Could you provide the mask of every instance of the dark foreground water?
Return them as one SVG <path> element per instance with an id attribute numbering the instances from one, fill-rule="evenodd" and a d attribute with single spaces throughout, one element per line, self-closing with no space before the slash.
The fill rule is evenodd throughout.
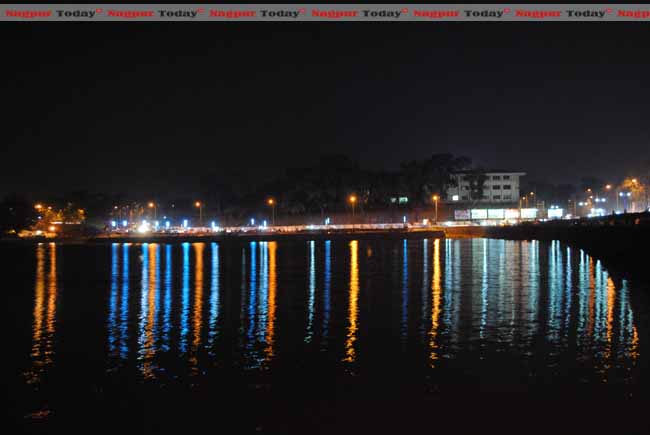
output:
<path id="1" fill-rule="evenodd" d="M 599 260 L 561 243 L 477 239 L 345 240 L 152 244 L 2 246 L 4 318 L 9 321 L 2 353 L 9 379 L 6 392 L 12 433 L 21 431 L 51 433 L 176 433 L 189 430 L 210 433 L 412 433 L 444 431 L 458 433 L 646 433 L 647 393 L 642 371 L 647 359 L 642 351 L 648 339 L 648 280 L 629 279 L 608 271 Z"/>

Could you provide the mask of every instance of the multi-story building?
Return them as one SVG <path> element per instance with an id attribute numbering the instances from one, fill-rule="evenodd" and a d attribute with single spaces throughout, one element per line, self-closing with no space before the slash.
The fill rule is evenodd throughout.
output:
<path id="1" fill-rule="evenodd" d="M 446 200 L 452 203 L 472 202 L 493 203 L 517 203 L 520 196 L 520 177 L 524 176 L 525 172 L 518 172 L 494 170 L 492 171 L 483 172 L 477 177 L 475 172 L 463 171 L 452 174 L 456 184 L 448 188 Z M 477 182 L 480 179 L 484 179 L 483 184 L 482 195 L 478 193 Z"/>

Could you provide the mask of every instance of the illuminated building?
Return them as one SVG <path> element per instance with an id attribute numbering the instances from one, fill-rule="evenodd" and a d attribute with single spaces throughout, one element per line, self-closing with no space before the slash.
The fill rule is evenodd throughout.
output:
<path id="1" fill-rule="evenodd" d="M 470 202 L 497 203 L 516 203 L 520 196 L 520 178 L 526 174 L 523 172 L 501 171 L 491 171 L 480 173 L 484 177 L 482 197 L 476 199 L 476 191 L 472 196 L 472 178 L 469 171 L 461 171 L 451 175 L 455 185 L 448 188 L 446 194 L 447 201 L 452 202 Z"/>

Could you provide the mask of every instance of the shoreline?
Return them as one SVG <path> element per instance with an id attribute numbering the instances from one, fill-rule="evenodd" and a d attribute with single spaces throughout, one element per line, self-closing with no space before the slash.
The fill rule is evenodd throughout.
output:
<path id="1" fill-rule="evenodd" d="M 445 238 L 445 231 L 438 228 L 433 228 L 429 230 L 407 230 L 369 231 L 365 230 L 351 231 L 318 231 L 296 232 L 257 232 L 202 234 L 157 234 L 109 236 L 69 237 L 54 238 L 38 237 L 24 238 L 0 239 L 0 244 L 25 244 L 46 243 L 69 244 L 101 244 L 124 243 L 172 243 L 201 242 L 254 241 L 291 240 L 356 239 L 361 238 L 365 239 L 394 238 L 401 239 L 429 237 L 440 238 Z"/>

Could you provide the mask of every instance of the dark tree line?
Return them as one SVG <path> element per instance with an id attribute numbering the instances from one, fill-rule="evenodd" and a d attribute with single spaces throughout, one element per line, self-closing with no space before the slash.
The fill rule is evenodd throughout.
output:
<path id="1" fill-rule="evenodd" d="M 200 201 L 202 205 L 200 210 L 206 218 L 227 219 L 231 222 L 240 224 L 257 215 L 268 216 L 268 199 L 273 198 L 277 213 L 284 216 L 317 215 L 323 216 L 349 210 L 349 196 L 354 195 L 357 199 L 355 205 L 359 211 L 387 210 L 393 207 L 413 209 L 431 206 L 432 195 L 437 195 L 444 200 L 448 188 L 454 186 L 454 173 L 460 171 L 470 180 L 470 198 L 483 199 L 483 187 L 487 177 L 483 168 L 473 166 L 470 158 L 440 152 L 424 159 L 401 162 L 398 170 L 372 170 L 364 168 L 356 161 L 342 154 L 322 155 L 314 165 L 290 168 L 264 176 L 244 168 L 233 168 L 200 177 L 198 185 L 193 188 L 187 186 L 188 195 L 169 197 L 160 192 L 151 192 L 145 195 L 92 193 L 87 191 L 78 191 L 47 198 L 32 198 L 11 194 L 0 201 L 0 231 L 4 234 L 33 226 L 39 216 L 33 205 L 41 201 L 57 210 L 83 210 L 88 224 L 102 226 L 110 219 L 166 218 L 170 219 L 189 218 L 195 221 L 200 214 L 195 202 Z M 602 195 L 604 182 L 592 176 L 584 176 L 578 186 L 529 181 L 522 184 L 521 195 L 528 195 L 548 207 L 553 204 L 567 207 L 568 199 L 574 203 L 585 196 L 585 191 Z M 408 198 L 407 202 L 394 203 L 395 198 Z"/>
<path id="2" fill-rule="evenodd" d="M 425 160 L 414 160 L 402 163 L 399 170 L 393 171 L 380 170 L 376 171 L 364 169 L 358 163 L 343 155 L 327 155 L 322 157 L 317 164 L 311 167 L 288 169 L 283 176 L 260 188 L 253 196 L 253 200 L 258 202 L 265 195 L 277 198 L 279 207 L 289 214 L 317 213 L 323 214 L 343 210 L 348 206 L 347 200 L 351 194 L 358 198 L 359 207 L 370 210 L 386 208 L 391 205 L 391 198 L 407 197 L 409 207 L 416 207 L 430 204 L 433 194 L 444 197 L 447 189 L 453 182 L 452 173 L 469 167 L 471 163 L 470 159 L 465 157 L 456 157 L 450 154 L 435 154 Z"/>
<path id="3" fill-rule="evenodd" d="M 391 198 L 408 197 L 408 204 L 402 205 L 409 208 L 430 205 L 432 195 L 444 196 L 447 189 L 454 181 L 451 175 L 456 171 L 469 169 L 471 159 L 450 154 L 434 154 L 429 158 L 404 162 L 394 171 L 365 169 L 357 162 L 345 155 L 332 154 L 321 156 L 317 163 L 309 166 L 290 168 L 280 172 L 271 177 L 263 178 L 246 170 L 237 168 L 201 177 L 198 190 L 185 197 L 163 198 L 160 192 L 153 192 L 147 197 L 138 198 L 122 194 L 92 194 L 85 191 L 75 192 L 46 200 L 48 204 L 64 207 L 72 204 L 87 211 L 88 223 L 100 224 L 108 219 L 126 215 L 125 209 L 132 211 L 137 210 L 140 216 L 148 216 L 154 211 L 146 206 L 151 200 L 156 201 L 156 210 L 158 217 L 166 215 L 172 218 L 183 216 L 193 217 L 199 212 L 194 206 L 199 199 L 204 205 L 203 213 L 207 216 L 223 217 L 238 220 L 265 209 L 267 199 L 274 198 L 278 213 L 285 215 L 318 214 L 323 215 L 345 210 L 349 207 L 348 198 L 353 194 L 357 199 L 356 205 L 360 210 L 380 210 L 391 206 Z M 22 199 L 15 196 L 4 200 L 0 214 L 0 225 L 3 230 L 25 228 L 34 222 L 35 214 L 33 209 L 34 201 L 43 199 Z"/>

